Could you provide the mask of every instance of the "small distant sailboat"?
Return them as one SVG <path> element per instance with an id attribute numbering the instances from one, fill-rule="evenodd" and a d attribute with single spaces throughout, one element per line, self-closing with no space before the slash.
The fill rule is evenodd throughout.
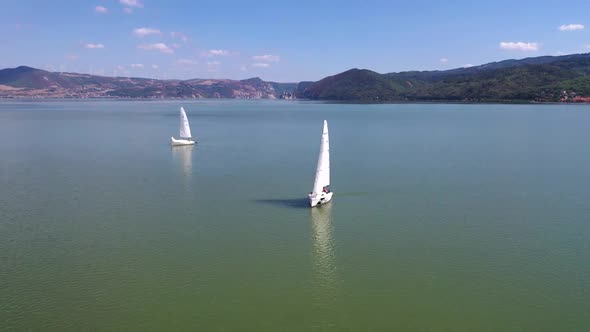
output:
<path id="1" fill-rule="evenodd" d="M 331 199 L 333 194 L 328 187 L 330 184 L 330 170 L 329 147 L 329 142 L 328 125 L 326 120 L 324 120 L 323 130 L 317 167 L 315 180 L 312 192 L 308 195 L 311 207 L 329 202 Z"/>
<path id="2" fill-rule="evenodd" d="M 196 144 L 192 137 L 189 122 L 185 111 L 182 106 L 180 109 L 180 136 L 178 140 L 171 136 L 171 143 L 173 146 L 190 145 Z"/>

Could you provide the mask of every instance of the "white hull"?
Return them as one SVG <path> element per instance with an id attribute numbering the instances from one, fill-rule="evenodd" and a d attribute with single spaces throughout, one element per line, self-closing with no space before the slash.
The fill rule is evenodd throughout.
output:
<path id="1" fill-rule="evenodd" d="M 310 204 L 311 207 L 315 207 L 315 206 L 327 203 L 330 201 L 333 195 L 333 192 L 325 193 L 326 192 L 322 192 L 319 194 L 315 194 L 313 193 L 308 195 Z"/>
<path id="2" fill-rule="evenodd" d="M 176 139 L 172 137 L 171 138 L 171 145 L 174 146 L 192 145 L 195 144 L 195 141 L 191 140 L 183 139 Z"/>

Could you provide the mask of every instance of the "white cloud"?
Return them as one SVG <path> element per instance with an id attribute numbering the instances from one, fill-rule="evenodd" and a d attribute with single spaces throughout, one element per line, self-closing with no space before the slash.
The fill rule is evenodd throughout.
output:
<path id="1" fill-rule="evenodd" d="M 535 42 L 500 42 L 499 45 L 500 48 L 506 50 L 530 51 L 537 51 L 539 48 L 539 44 Z"/>
<path id="2" fill-rule="evenodd" d="M 213 72 L 217 71 L 219 66 L 222 63 L 218 61 L 210 61 L 212 62 L 207 62 L 207 65 L 208 71 Z"/>
<path id="3" fill-rule="evenodd" d="M 133 34 L 137 36 L 138 37 L 144 37 L 149 35 L 158 34 L 158 35 L 161 34 L 161 31 L 157 29 L 142 27 L 144 28 L 137 28 L 133 30 Z"/>
<path id="4" fill-rule="evenodd" d="M 159 51 L 163 53 L 171 54 L 174 53 L 174 50 L 163 43 L 156 43 L 152 44 L 144 44 L 138 45 L 138 48 L 146 50 L 154 50 Z"/>
<path id="5" fill-rule="evenodd" d="M 464 63 L 463 68 L 469 68 L 475 66 L 472 64 L 465 64 Z"/>
<path id="6" fill-rule="evenodd" d="M 132 7 L 143 8 L 143 5 L 141 1 L 139 0 L 119 0 L 120 3 L 128 7 Z"/>
<path id="7" fill-rule="evenodd" d="M 133 8 L 126 7 L 122 10 L 126 13 L 129 14 L 131 14 L 133 10 L 131 9 Z"/>
<path id="8" fill-rule="evenodd" d="M 439 61 L 444 64 L 448 62 L 450 60 L 447 58 L 440 58 Z"/>
<path id="9" fill-rule="evenodd" d="M 100 6 L 96 6 L 95 9 L 96 12 L 101 13 L 103 14 L 108 13 L 108 9 L 106 7 Z"/>
<path id="10" fill-rule="evenodd" d="M 270 67 L 270 64 L 268 63 L 253 63 L 252 66 L 255 67 L 266 68 Z"/>
<path id="11" fill-rule="evenodd" d="M 198 64 L 198 62 L 194 60 L 190 59 L 179 59 L 175 61 L 175 64 L 178 65 L 187 66 L 194 65 Z"/>
<path id="12" fill-rule="evenodd" d="M 84 45 L 85 48 L 90 49 L 103 49 L 105 47 L 104 45 L 99 43 L 99 44 L 88 43 Z"/>
<path id="13" fill-rule="evenodd" d="M 159 68 L 159 66 L 155 64 L 152 64 L 151 67 L 156 70 L 160 69 Z"/>
<path id="14" fill-rule="evenodd" d="M 135 68 L 144 68 L 144 65 L 142 64 L 130 64 L 130 67 Z"/>
<path id="15" fill-rule="evenodd" d="M 568 24 L 566 25 L 561 25 L 558 29 L 561 31 L 570 31 L 581 30 L 585 28 L 584 25 L 580 24 Z"/>
<path id="16" fill-rule="evenodd" d="M 66 55 L 66 59 L 72 61 L 74 61 L 78 59 L 79 57 L 78 55 L 70 54 L 71 55 Z"/>
<path id="17" fill-rule="evenodd" d="M 208 57 L 215 56 L 225 56 L 230 55 L 230 52 L 228 50 L 216 49 L 218 50 L 212 49 L 214 50 L 210 50 L 203 52 L 202 53 L 203 56 L 210 56 Z"/>
<path id="18" fill-rule="evenodd" d="M 113 71 L 113 75 L 116 76 L 123 75 L 127 76 L 131 73 L 126 69 L 126 67 L 122 65 L 117 65 Z"/>
<path id="19" fill-rule="evenodd" d="M 170 34 L 172 38 L 177 38 L 181 40 L 186 43 L 186 42 L 190 41 L 189 40 L 188 36 L 181 32 L 172 31 Z"/>
<path id="20" fill-rule="evenodd" d="M 268 55 L 261 55 L 253 56 L 252 59 L 256 61 L 265 62 L 276 62 L 280 61 L 280 56 L 276 55 L 272 55 L 266 54 Z"/>

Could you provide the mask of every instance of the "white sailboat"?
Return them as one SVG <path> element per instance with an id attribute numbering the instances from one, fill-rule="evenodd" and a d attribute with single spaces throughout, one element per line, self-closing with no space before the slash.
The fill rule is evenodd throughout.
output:
<path id="1" fill-rule="evenodd" d="M 186 145 L 190 145 L 195 144 L 195 141 L 192 139 L 190 127 L 186 113 L 183 107 L 180 107 L 180 135 L 178 140 L 171 136 L 171 144 L 174 146 Z"/>
<path id="2" fill-rule="evenodd" d="M 331 199 L 333 194 L 328 187 L 330 183 L 330 170 L 329 147 L 329 142 L 328 125 L 326 120 L 324 120 L 323 130 L 317 167 L 315 180 L 312 192 L 308 195 L 311 207 L 329 202 Z"/>

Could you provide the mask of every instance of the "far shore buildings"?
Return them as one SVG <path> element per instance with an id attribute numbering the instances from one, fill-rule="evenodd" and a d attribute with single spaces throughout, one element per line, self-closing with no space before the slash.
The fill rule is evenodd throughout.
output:
<path id="1" fill-rule="evenodd" d="M 576 92 L 572 91 L 568 92 L 567 90 L 563 90 L 561 94 L 560 102 L 569 103 L 590 103 L 590 97 L 578 95 Z"/>

